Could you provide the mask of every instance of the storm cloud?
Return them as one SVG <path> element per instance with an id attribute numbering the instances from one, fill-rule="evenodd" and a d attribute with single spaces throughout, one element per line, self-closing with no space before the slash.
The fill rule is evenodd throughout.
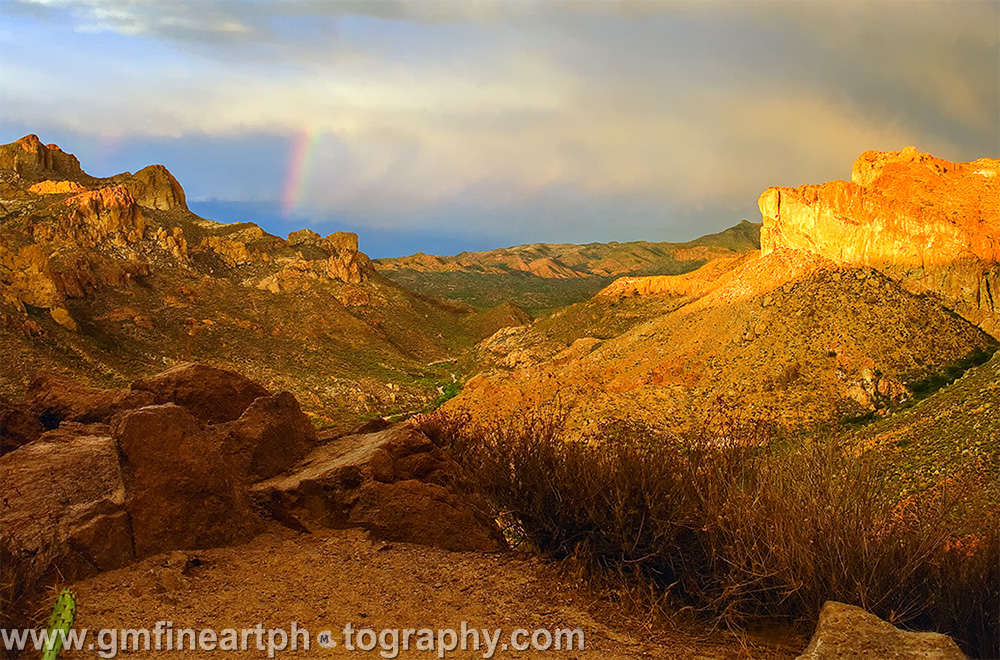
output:
<path id="1" fill-rule="evenodd" d="M 847 177 L 853 158 L 866 149 L 898 149 L 909 144 L 955 161 L 1000 154 L 1000 6 L 985 2 L 844 3 L 508 2 L 130 2 L 110 0 L 38 0 L 9 3 L 1 20 L 0 127 L 13 140 L 24 130 L 61 143 L 104 174 L 163 161 L 177 174 L 193 199 L 273 206 L 272 231 L 281 224 L 348 225 L 406 232 L 408 244 L 387 251 L 436 251 L 439 236 L 469 236 L 469 248 L 520 242 L 686 238 L 755 217 L 755 198 L 765 187 Z"/>

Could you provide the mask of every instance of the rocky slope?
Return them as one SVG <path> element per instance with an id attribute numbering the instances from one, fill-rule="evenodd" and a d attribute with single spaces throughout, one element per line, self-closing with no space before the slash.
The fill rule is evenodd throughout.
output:
<path id="1" fill-rule="evenodd" d="M 586 299 L 617 278 L 625 275 L 678 274 L 694 270 L 711 259 L 740 253 L 759 248 L 759 225 L 744 221 L 734 227 L 684 243 L 646 242 L 571 244 L 530 244 L 483 252 L 466 252 L 453 256 L 436 256 L 419 253 L 408 257 L 376 260 L 377 268 L 399 283 L 423 293 L 455 299 L 477 307 L 491 307 L 505 300 L 537 314 Z"/>
<path id="2" fill-rule="evenodd" d="M 251 223 L 221 224 L 202 219 L 187 209 L 183 188 L 165 168 L 157 165 L 103 179 L 86 174 L 75 157 L 30 135 L 0 149 L 0 393 L 21 393 L 38 367 L 53 367 L 95 382 L 119 385 L 183 360 L 202 359 L 238 368 L 271 385 L 298 393 L 306 408 L 327 423 L 345 423 L 364 413 L 418 407 L 450 373 L 426 367 L 504 325 L 523 322 L 523 314 L 512 308 L 484 313 L 414 294 L 378 274 L 353 234 L 337 233 L 324 237 L 305 229 L 282 240 Z"/>
<path id="3" fill-rule="evenodd" d="M 875 413 L 881 415 L 913 398 L 916 385 L 946 372 L 975 355 L 987 355 L 996 349 L 989 292 L 997 264 L 992 241 L 1000 227 L 990 190 L 994 180 L 983 173 L 991 161 L 946 165 L 908 150 L 897 154 L 863 155 L 855 169 L 856 182 L 793 189 L 771 189 L 762 196 L 762 251 L 741 258 L 720 258 L 687 275 L 620 279 L 589 301 L 564 311 L 572 322 L 556 333 L 542 323 L 501 331 L 476 347 L 480 362 L 495 369 L 472 379 L 451 406 L 481 419 L 557 402 L 580 428 L 615 418 L 672 426 L 706 418 L 717 399 L 791 429 L 808 429 Z M 614 327 L 616 307 L 631 313 L 637 322 Z"/>

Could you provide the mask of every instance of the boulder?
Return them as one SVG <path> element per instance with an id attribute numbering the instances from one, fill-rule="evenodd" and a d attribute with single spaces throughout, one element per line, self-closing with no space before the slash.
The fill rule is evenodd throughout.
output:
<path id="1" fill-rule="evenodd" d="M 44 430 L 38 418 L 26 406 L 14 403 L 0 397 L 0 456 L 5 454 L 39 437 Z"/>
<path id="2" fill-rule="evenodd" d="M 283 392 L 276 395 L 260 397 L 250 404 L 239 418 L 224 425 L 221 429 L 225 434 L 226 451 L 237 457 L 237 468 L 255 480 L 269 478 L 289 468 L 309 452 L 317 443 L 316 431 L 308 417 L 302 412 L 296 399 L 291 393 Z"/>
<path id="3" fill-rule="evenodd" d="M 797 660 L 821 660 L 847 658 L 878 658 L 888 660 L 902 660 L 909 659 L 964 660 L 966 657 L 951 638 L 943 634 L 924 632 L 907 632 L 897 628 L 861 608 L 834 601 L 827 601 L 822 608 L 816 630 L 808 646 Z"/>
<path id="4" fill-rule="evenodd" d="M 287 473 L 255 484 L 251 489 L 251 496 L 260 508 L 277 520 L 296 529 L 355 526 L 364 528 L 379 538 L 437 546 L 452 550 L 492 551 L 502 548 L 503 541 L 493 522 L 479 512 L 472 501 L 459 489 L 456 467 L 426 436 L 408 425 L 396 425 L 380 432 L 339 437 L 315 449 Z"/>
<path id="5" fill-rule="evenodd" d="M 171 403 L 127 411 L 115 417 L 111 425 L 112 434 L 120 448 L 126 495 L 125 506 L 131 519 L 136 556 L 144 556 L 168 550 L 209 547 L 227 544 L 249 537 L 254 529 L 254 522 L 244 496 L 244 484 L 231 459 L 225 456 L 217 433 L 207 428 L 186 409 Z"/>
<path id="6" fill-rule="evenodd" d="M 369 482 L 361 488 L 357 502 L 351 510 L 349 521 L 366 529 L 378 538 L 393 541 L 420 543 L 455 551 L 497 551 L 501 547 L 496 534 L 484 521 L 463 497 L 437 484 L 412 479 L 393 483 Z"/>
<path id="7" fill-rule="evenodd" d="M 262 396 L 269 396 L 269 392 L 261 386 L 235 372 L 195 363 L 189 363 L 178 366 L 156 375 L 133 383 L 132 391 L 152 393 L 155 403 L 174 403 L 184 407 L 201 420 L 213 424 L 238 419 L 253 401 Z"/>
<path id="8" fill-rule="evenodd" d="M 154 402 L 154 398 L 149 392 L 96 388 L 80 384 L 70 378 L 54 372 L 42 372 L 29 384 L 26 397 L 27 404 L 46 428 L 56 428 L 63 420 L 86 423 L 109 421 L 114 414 L 121 411 L 140 407 Z"/>
<path id="9" fill-rule="evenodd" d="M 27 584 L 51 572 L 71 579 L 122 566 L 134 558 L 128 518 L 124 508 L 125 491 L 115 443 L 110 437 L 80 434 L 67 436 L 51 442 L 41 439 L 27 444 L 0 459 L 0 549 L 13 557 L 20 575 Z"/>

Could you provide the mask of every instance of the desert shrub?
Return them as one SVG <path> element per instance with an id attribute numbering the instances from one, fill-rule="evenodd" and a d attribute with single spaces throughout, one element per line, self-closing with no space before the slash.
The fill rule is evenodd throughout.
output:
<path id="1" fill-rule="evenodd" d="M 711 614 L 734 628 L 777 617 L 795 621 L 814 620 L 826 599 L 858 605 L 898 625 L 947 632 L 970 652 L 990 657 L 1000 654 L 1000 522 L 976 523 L 961 519 L 966 489 L 977 486 L 959 479 L 905 500 L 883 476 L 876 456 L 843 451 L 833 439 L 773 443 L 763 426 L 731 417 L 697 432 L 671 433 L 628 424 L 606 427 L 582 440 L 566 441 L 561 414 L 530 414 L 501 424 L 471 426 L 462 418 L 438 413 L 420 420 L 425 431 L 452 452 L 500 519 L 508 524 L 507 538 L 520 540 L 551 557 L 581 560 L 593 574 L 625 575 L 642 584 L 652 584 L 678 602 Z"/>

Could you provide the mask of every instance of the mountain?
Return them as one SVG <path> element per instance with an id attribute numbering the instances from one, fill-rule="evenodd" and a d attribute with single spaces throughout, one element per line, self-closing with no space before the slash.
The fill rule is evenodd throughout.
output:
<path id="1" fill-rule="evenodd" d="M 273 388 L 293 391 L 320 423 L 344 423 L 366 413 L 418 407 L 452 376 L 440 366 L 430 367 L 504 325 L 525 321 L 522 311 L 509 307 L 482 312 L 414 293 L 379 274 L 369 258 L 358 250 L 357 235 L 340 232 L 324 237 L 307 230 L 292 233 L 286 240 L 269 234 L 253 223 L 219 224 L 189 212 L 182 187 L 166 168 L 157 165 L 107 178 L 88 176 L 75 157 L 30 135 L 0 149 L 0 394 L 22 393 L 38 369 L 60 370 L 94 384 L 120 385 L 183 361 L 204 360 L 225 367 L 234 367 Z"/>
<path id="2" fill-rule="evenodd" d="M 992 292 L 998 259 L 994 244 L 1000 232 L 995 172 L 1000 162 L 984 159 L 970 163 L 948 163 L 909 149 L 898 153 L 864 153 L 854 168 L 854 181 L 768 190 L 761 196 L 763 249 L 739 257 L 725 256 L 684 275 L 621 278 L 591 299 L 561 312 L 569 323 L 554 332 L 557 317 L 515 329 L 503 329 L 476 347 L 479 361 L 493 369 L 470 380 L 451 406 L 481 419 L 551 403 L 568 410 L 572 425 L 585 428 L 608 419 L 632 419 L 655 425 L 684 425 L 706 419 L 719 397 L 742 410 L 792 430 L 816 428 L 874 414 L 882 416 L 912 400 L 921 386 L 997 350 Z"/>
<path id="3" fill-rule="evenodd" d="M 693 270 L 712 259 L 760 248 L 760 224 L 743 221 L 734 227 L 684 243 L 644 242 L 569 244 L 530 244 L 482 252 L 464 252 L 454 256 L 435 256 L 419 253 L 411 256 L 376 260 L 378 269 L 394 280 L 420 293 L 459 300 L 475 307 L 491 307 L 507 301 L 540 316 L 545 312 L 588 298 L 618 277 L 626 275 L 677 274 Z"/>

